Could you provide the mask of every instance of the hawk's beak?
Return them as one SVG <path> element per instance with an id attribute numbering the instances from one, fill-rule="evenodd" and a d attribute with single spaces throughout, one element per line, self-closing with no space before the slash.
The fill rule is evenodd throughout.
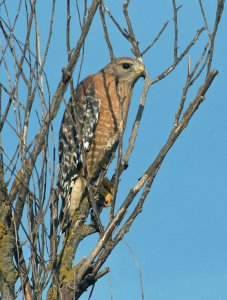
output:
<path id="1" fill-rule="evenodd" d="M 142 65 L 138 65 L 138 69 L 137 67 L 135 71 L 136 73 L 137 74 L 142 77 L 145 78 L 146 77 L 146 73 L 145 66 L 141 64 Z"/>
<path id="2" fill-rule="evenodd" d="M 146 74 L 147 74 L 144 66 L 142 66 L 141 69 L 141 74 L 143 75 L 141 75 L 145 80 Z"/>

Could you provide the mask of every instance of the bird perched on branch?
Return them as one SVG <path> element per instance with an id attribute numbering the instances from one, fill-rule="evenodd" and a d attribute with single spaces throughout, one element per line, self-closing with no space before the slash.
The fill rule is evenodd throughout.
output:
<path id="1" fill-rule="evenodd" d="M 57 185 L 62 201 L 62 211 L 63 223 L 61 227 L 65 226 L 81 203 L 82 194 L 86 191 L 87 177 L 91 180 L 101 162 L 107 145 L 112 143 L 119 130 L 125 126 L 131 98 L 134 85 L 141 76 L 145 78 L 145 67 L 139 60 L 135 58 L 122 57 L 115 60 L 102 69 L 97 73 L 87 77 L 78 85 L 66 108 L 62 121 L 59 134 L 59 162 L 58 181 Z M 105 196 L 106 206 L 110 204 L 111 196 L 111 190 L 107 185 L 107 192 Z"/>

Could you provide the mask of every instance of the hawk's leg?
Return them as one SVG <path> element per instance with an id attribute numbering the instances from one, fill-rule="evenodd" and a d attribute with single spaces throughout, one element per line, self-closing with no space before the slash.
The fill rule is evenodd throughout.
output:
<path id="1" fill-rule="evenodd" d="M 99 213 L 101 213 L 103 208 L 104 207 L 109 207 L 113 198 L 113 185 L 111 181 L 106 177 L 105 176 L 98 190 L 96 201 L 97 206 Z M 97 231 L 98 230 L 94 215 L 93 208 L 91 211 L 91 224 L 96 227 Z"/>

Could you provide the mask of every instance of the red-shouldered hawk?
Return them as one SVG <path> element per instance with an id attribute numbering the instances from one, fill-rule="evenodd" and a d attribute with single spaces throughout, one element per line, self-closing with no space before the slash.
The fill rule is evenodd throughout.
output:
<path id="1" fill-rule="evenodd" d="M 123 57 L 115 60 L 102 69 L 97 73 L 86 78 L 77 86 L 73 99 L 71 98 L 66 108 L 61 125 L 59 135 L 59 165 L 58 182 L 57 184 L 62 201 L 62 206 L 65 223 L 71 217 L 79 206 L 83 193 L 86 187 L 86 179 L 84 178 L 83 157 L 82 153 L 85 153 L 86 167 L 89 176 L 95 172 L 94 168 L 98 165 L 103 153 L 107 146 L 114 138 L 119 129 L 120 121 L 122 117 L 123 127 L 126 121 L 134 84 L 141 76 L 145 77 L 145 67 L 138 59 Z M 120 104 L 122 108 L 120 111 Z"/>

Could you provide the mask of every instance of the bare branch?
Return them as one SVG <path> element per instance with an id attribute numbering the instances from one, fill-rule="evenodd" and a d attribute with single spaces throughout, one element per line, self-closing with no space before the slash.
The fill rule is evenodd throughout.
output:
<path id="1" fill-rule="evenodd" d="M 178 58 L 177 61 L 176 61 L 163 72 L 162 73 L 152 80 L 151 84 L 153 84 L 161 80 L 171 73 L 176 67 L 181 60 L 183 59 L 190 49 L 191 49 L 198 39 L 200 35 L 204 30 L 205 28 L 203 27 L 199 29 L 194 37 L 185 49 Z"/>
<path id="2" fill-rule="evenodd" d="M 27 51 L 28 43 L 30 36 L 31 29 L 34 13 L 34 6 L 32 6 L 32 10 L 29 19 L 28 25 L 27 29 L 28 28 L 25 40 L 25 44 L 20 61 L 18 65 L 18 71 L 15 77 L 16 78 L 14 87 L 13 87 L 9 101 L 4 114 L 2 118 L 2 121 L 0 125 L 0 132 L 2 129 L 8 114 L 12 101 L 15 90 L 17 89 L 19 77 L 21 73 L 22 67 L 25 57 Z M 2 23 L 0 20 L 0 25 L 2 29 Z"/>
<path id="3" fill-rule="evenodd" d="M 125 2 L 123 5 L 123 12 L 125 16 L 126 21 L 128 28 L 128 33 L 127 31 L 128 39 L 131 43 L 133 47 L 132 50 L 133 53 L 137 58 L 141 57 L 141 53 L 139 49 L 139 42 L 136 40 L 132 25 L 128 12 L 128 7 L 130 0 L 126 1 Z"/>
<path id="4" fill-rule="evenodd" d="M 224 0 L 218 0 L 218 2 L 216 12 L 216 17 L 214 26 L 213 31 L 211 35 L 210 55 L 207 66 L 207 76 L 209 76 L 212 64 L 214 49 L 214 43 L 216 35 L 221 18 L 224 7 Z"/>
<path id="5" fill-rule="evenodd" d="M 206 16 L 204 10 L 202 2 L 202 0 L 199 0 L 199 3 L 201 11 L 204 21 L 205 26 L 209 36 L 211 36 L 209 29 L 209 28 Z"/>
<path id="6" fill-rule="evenodd" d="M 169 23 L 169 21 L 166 21 L 163 25 L 159 33 L 158 34 L 151 43 L 151 44 L 146 47 L 144 51 L 141 52 L 141 56 L 143 56 L 150 48 L 154 46 L 154 45 L 158 40 L 168 25 Z"/>
<path id="7" fill-rule="evenodd" d="M 172 0 L 173 9 L 174 13 L 174 19 L 173 17 L 174 23 L 174 37 L 175 35 L 174 42 L 174 61 L 177 61 L 178 57 L 178 15 L 177 17 L 178 9 L 180 9 L 176 7 L 176 1 L 174 0 Z"/>

